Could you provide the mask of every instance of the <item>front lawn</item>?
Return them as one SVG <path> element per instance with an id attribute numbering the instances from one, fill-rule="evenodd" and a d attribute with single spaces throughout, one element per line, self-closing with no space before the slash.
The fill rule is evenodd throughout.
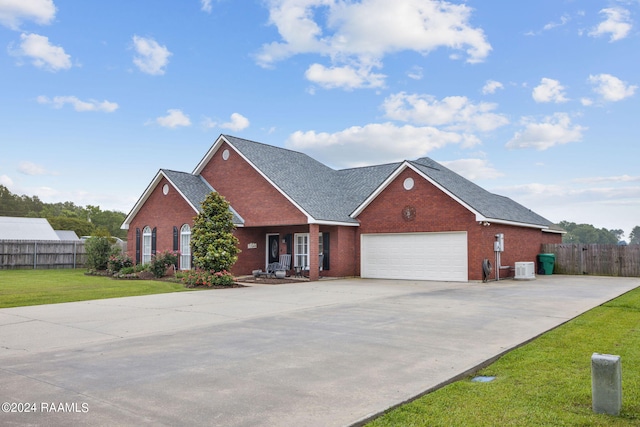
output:
<path id="1" fill-rule="evenodd" d="M 470 378 L 456 382 L 393 410 L 372 422 L 368 427 L 395 426 L 632 426 L 640 426 L 640 289 L 636 289 L 602 306 L 595 308 L 564 325 L 509 353 L 475 375 L 497 377 L 493 382 L 472 382 Z M 592 413 L 591 374 L 590 358 L 594 352 L 622 356 L 623 404 L 620 417 Z"/>
<path id="2" fill-rule="evenodd" d="M 188 291 L 181 283 L 153 280 L 117 280 L 106 277 L 85 275 L 85 269 L 52 269 L 48 270 L 0 270 L 0 308 L 68 302 L 121 297 Z"/>

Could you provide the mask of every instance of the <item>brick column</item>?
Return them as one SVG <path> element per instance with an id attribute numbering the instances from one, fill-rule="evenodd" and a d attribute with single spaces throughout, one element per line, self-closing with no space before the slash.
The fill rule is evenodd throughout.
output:
<path id="1" fill-rule="evenodd" d="M 309 277 L 310 281 L 315 281 L 319 280 L 319 224 L 309 224 Z"/>

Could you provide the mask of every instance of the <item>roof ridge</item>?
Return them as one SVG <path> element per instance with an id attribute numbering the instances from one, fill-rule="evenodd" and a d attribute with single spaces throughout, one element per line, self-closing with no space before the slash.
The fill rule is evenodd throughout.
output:
<path id="1" fill-rule="evenodd" d="M 276 149 L 290 152 L 305 156 L 316 161 L 317 162 L 322 164 L 328 167 L 330 167 L 307 154 L 301 151 L 294 150 L 289 148 L 261 142 L 226 134 L 221 135 L 226 138 L 230 143 L 229 138 L 247 142 L 262 146 L 267 147 L 271 149 Z"/>

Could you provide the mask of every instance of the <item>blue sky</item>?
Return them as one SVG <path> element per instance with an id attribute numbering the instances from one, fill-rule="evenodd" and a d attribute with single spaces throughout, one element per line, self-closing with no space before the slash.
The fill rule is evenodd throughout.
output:
<path id="1" fill-rule="evenodd" d="M 490 191 L 510 197 L 555 222 L 565 220 L 629 232 L 640 223 L 640 178 L 638 138 L 640 131 L 640 0 L 439 1 L 427 0 L 242 0 L 138 0 L 134 1 L 0 0 L 0 107 L 1 127 L 0 182 L 16 194 L 38 195 L 45 202 L 69 201 L 127 213 L 160 168 L 191 172 L 221 132 L 304 152 L 336 169 L 430 156 Z"/>

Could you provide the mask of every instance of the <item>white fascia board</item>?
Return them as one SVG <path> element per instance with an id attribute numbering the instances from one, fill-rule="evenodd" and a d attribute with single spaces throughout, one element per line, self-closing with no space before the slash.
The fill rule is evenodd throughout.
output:
<path id="1" fill-rule="evenodd" d="M 307 223 L 314 223 L 315 219 L 291 198 L 278 186 L 268 177 L 252 162 L 231 143 L 228 141 L 221 135 L 214 145 L 192 173 L 195 175 L 199 175 L 221 145 L 225 142 L 243 159 L 256 171 L 274 188 L 281 194 L 303 214 L 307 217 Z"/>
<path id="2" fill-rule="evenodd" d="M 412 165 L 408 161 L 404 161 L 364 202 L 350 215 L 352 218 L 356 218 L 383 190 L 387 188 L 390 183 L 398 177 L 400 173 L 404 171 L 407 167 L 411 169 L 423 178 L 450 197 L 465 208 L 474 214 L 477 218 L 482 216 L 481 214 L 438 183 L 423 173 Z"/>
<path id="3" fill-rule="evenodd" d="M 550 227 L 538 224 L 524 223 L 512 221 L 497 219 L 483 217 L 479 220 L 476 216 L 478 222 L 483 222 L 485 221 L 491 224 L 498 224 L 514 226 L 528 228 L 535 228 L 544 231 Z"/>
<path id="4" fill-rule="evenodd" d="M 162 174 L 173 187 L 180 195 L 192 208 L 196 214 L 200 212 L 199 211 L 198 207 L 194 206 L 191 202 L 171 180 L 161 171 Z M 208 184 L 209 188 L 211 188 L 210 184 L 209 186 Z M 157 182 L 156 185 L 157 187 Z"/>
<path id="5" fill-rule="evenodd" d="M 232 146 L 224 137 L 223 135 L 220 135 L 216 141 L 198 164 L 192 173 L 194 175 L 200 175 L 205 166 L 206 166 L 213 156 L 224 142 L 227 142 L 228 145 Z M 234 149 L 235 151 L 235 146 Z"/>
<path id="6" fill-rule="evenodd" d="M 197 207 L 194 207 L 185 196 L 171 180 L 166 176 L 162 170 L 159 171 L 138 200 L 129 214 L 125 219 L 123 223 L 120 228 L 128 231 L 130 223 L 137 214 L 141 208 L 148 199 L 153 191 L 157 186 L 160 182 L 163 177 L 166 179 L 181 196 L 192 207 L 197 214 L 198 212 Z"/>
<path id="7" fill-rule="evenodd" d="M 309 224 L 327 225 L 332 226 L 342 226 L 359 227 L 360 225 L 359 223 L 343 222 L 339 221 L 321 220 L 309 220 Z"/>

